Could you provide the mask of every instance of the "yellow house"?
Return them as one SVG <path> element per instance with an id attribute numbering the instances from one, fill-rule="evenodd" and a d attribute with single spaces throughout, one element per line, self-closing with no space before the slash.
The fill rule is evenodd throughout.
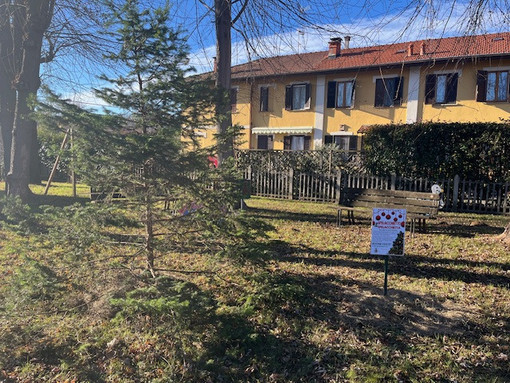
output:
<path id="1" fill-rule="evenodd" d="M 350 37 L 331 39 L 328 51 L 267 58 L 232 67 L 233 122 L 245 127 L 244 143 L 240 148 L 251 149 L 300 150 L 317 149 L 326 144 L 333 143 L 347 150 L 360 149 L 362 135 L 372 124 L 409 123 L 429 121 L 462 122 L 472 121 L 487 122 L 510 118 L 510 32 L 483 35 L 424 40 L 387 45 L 356 48 L 349 48 Z M 208 137 L 204 137 L 206 146 L 212 136 L 213 130 Z"/>

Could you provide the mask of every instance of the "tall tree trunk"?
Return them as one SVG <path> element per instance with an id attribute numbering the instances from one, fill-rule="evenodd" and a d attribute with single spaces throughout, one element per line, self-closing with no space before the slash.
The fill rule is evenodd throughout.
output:
<path id="1" fill-rule="evenodd" d="M 9 66 L 5 65 L 7 60 L 4 60 L 5 56 L 4 44 L 0 43 L 0 57 L 3 57 L 0 60 L 0 124 L 2 144 L 3 154 L 3 176 L 5 177 L 9 169 L 10 163 L 11 144 L 12 138 L 12 132 L 14 120 L 15 105 L 16 95 L 14 90 L 11 85 L 11 78 L 5 69 Z M 0 31 L 3 40 L 4 31 Z"/>
<path id="2" fill-rule="evenodd" d="M 29 180 L 30 184 L 40 184 L 42 180 L 41 174 L 41 170 L 42 164 L 41 159 L 39 155 L 39 148 L 40 150 L 39 142 L 37 138 L 37 129 L 32 130 L 32 136 L 30 140 L 31 142 L 30 158 L 29 171 Z"/>
<path id="3" fill-rule="evenodd" d="M 216 63 L 217 68 L 215 85 L 218 92 L 216 106 L 217 128 L 217 132 L 220 136 L 218 152 L 218 163 L 220 166 L 223 161 L 233 155 L 233 137 L 226 137 L 227 130 L 232 124 L 230 97 L 231 79 L 231 6 L 230 0 L 215 0 L 215 15 L 216 37 L 217 42 Z"/>
<path id="4" fill-rule="evenodd" d="M 24 7 L 26 14 L 23 29 L 21 69 L 15 80 L 14 85 L 17 93 L 14 123 L 12 134 L 12 140 L 10 166 L 10 170 L 7 176 L 7 194 L 20 196 L 23 200 L 27 200 L 31 194 L 29 187 L 30 167 L 31 156 L 35 154 L 33 151 L 34 145 L 33 141 L 36 136 L 36 124 L 30 115 L 32 111 L 30 104 L 30 98 L 35 96 L 40 85 L 39 73 L 40 65 L 43 34 L 47 30 L 53 14 L 54 0 L 19 0 L 18 3 Z"/>
<path id="5" fill-rule="evenodd" d="M 11 0 L 0 0 L 0 125 L 3 155 L 3 177 L 6 176 L 9 170 L 11 149 L 12 133 L 14 121 L 16 98 L 16 92 L 13 86 L 15 74 L 19 68 L 19 55 L 16 55 L 13 47 L 20 42 L 15 40 L 21 40 L 21 26 L 20 22 L 23 16 L 20 10 L 10 4 Z"/>

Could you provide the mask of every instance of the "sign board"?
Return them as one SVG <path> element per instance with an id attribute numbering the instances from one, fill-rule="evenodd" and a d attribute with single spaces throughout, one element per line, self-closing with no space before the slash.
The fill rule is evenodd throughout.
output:
<path id="1" fill-rule="evenodd" d="M 373 211 L 371 232 L 372 236 L 371 243 L 371 249 L 370 254 L 375 255 L 391 255 L 404 256 L 405 227 L 406 221 L 406 209 L 374 208 Z"/>

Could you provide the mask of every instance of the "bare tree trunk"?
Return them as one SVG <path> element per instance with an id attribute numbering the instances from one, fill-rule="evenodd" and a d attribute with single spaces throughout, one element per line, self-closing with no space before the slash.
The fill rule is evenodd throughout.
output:
<path id="1" fill-rule="evenodd" d="M 14 121 L 14 116 L 16 95 L 10 84 L 11 84 L 10 77 L 5 69 L 8 68 L 6 61 L 2 59 L 0 62 L 0 124 L 3 154 L 3 177 L 7 174 L 10 164 L 10 157 L 13 125 Z M 5 56 L 4 44 L 0 43 L 0 57 L 4 58 Z M 4 31 L 0 31 L 0 36 L 4 37 Z"/>
<path id="2" fill-rule="evenodd" d="M 154 241 L 155 237 L 154 232 L 154 221 L 155 219 L 152 206 L 153 202 L 152 198 L 151 185 L 147 182 L 148 176 L 148 172 L 151 172 L 146 163 L 143 169 L 145 194 L 144 202 L 145 204 L 145 239 L 146 261 L 146 265 L 148 270 L 155 279 L 156 276 L 154 263 L 155 261 L 155 256 Z"/>
<path id="3" fill-rule="evenodd" d="M 230 98 L 231 78 L 231 4 L 229 0 L 215 0 L 215 20 L 217 45 L 216 60 L 217 69 L 216 78 L 216 88 L 218 93 L 216 105 L 217 129 L 217 133 L 222 137 L 219 142 L 218 155 L 218 163 L 220 166 L 223 161 L 233 155 L 233 137 L 224 137 L 232 123 Z"/>
<path id="4" fill-rule="evenodd" d="M 41 159 L 39 155 L 39 150 L 40 148 L 38 138 L 37 129 L 33 129 L 32 133 L 31 142 L 30 158 L 29 171 L 29 184 L 40 184 L 42 180 L 41 174 L 41 170 L 42 164 Z"/>
<path id="5" fill-rule="evenodd" d="M 10 170 L 7 176 L 7 185 L 6 190 L 8 195 L 20 196 L 23 200 L 27 200 L 31 194 L 29 187 L 30 169 L 30 163 L 33 152 L 34 145 L 33 141 L 36 136 L 36 123 L 30 116 L 32 109 L 29 103 L 30 98 L 35 96 L 40 85 L 39 71 L 40 67 L 43 35 L 51 22 L 54 6 L 54 0 L 19 0 L 18 4 L 22 5 L 26 11 L 25 22 L 23 26 L 22 57 L 20 74 L 16 78 L 14 84 L 17 93 L 16 106 L 12 138 L 10 165 Z"/>
<path id="6" fill-rule="evenodd" d="M 13 86 L 16 71 L 19 66 L 19 55 L 16 55 L 13 46 L 19 42 L 21 35 L 21 26 L 20 21 L 22 17 L 20 10 L 11 5 L 9 0 L 0 0 L 0 125 L 3 153 L 3 176 L 5 177 L 9 171 L 10 163 L 11 145 L 15 111 L 16 97 L 16 92 Z"/>

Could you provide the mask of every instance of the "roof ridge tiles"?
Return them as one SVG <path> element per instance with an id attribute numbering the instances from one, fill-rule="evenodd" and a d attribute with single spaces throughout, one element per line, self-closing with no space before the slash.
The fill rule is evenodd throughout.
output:
<path id="1" fill-rule="evenodd" d="M 316 72 L 326 72 L 336 70 L 352 70 L 370 67 L 412 63 L 433 60 L 441 60 L 500 55 L 510 55 L 510 32 L 497 32 L 488 34 L 475 35 L 452 36 L 436 38 L 429 38 L 417 40 L 343 49 L 338 57 L 328 58 L 328 50 L 266 57 L 262 57 L 252 61 L 232 67 L 232 79 L 238 79 L 252 77 L 266 77 L 282 75 L 300 74 Z M 407 49 L 412 43 L 416 48 L 410 53 Z M 425 47 L 424 51 L 419 48 L 423 43 Z"/>

